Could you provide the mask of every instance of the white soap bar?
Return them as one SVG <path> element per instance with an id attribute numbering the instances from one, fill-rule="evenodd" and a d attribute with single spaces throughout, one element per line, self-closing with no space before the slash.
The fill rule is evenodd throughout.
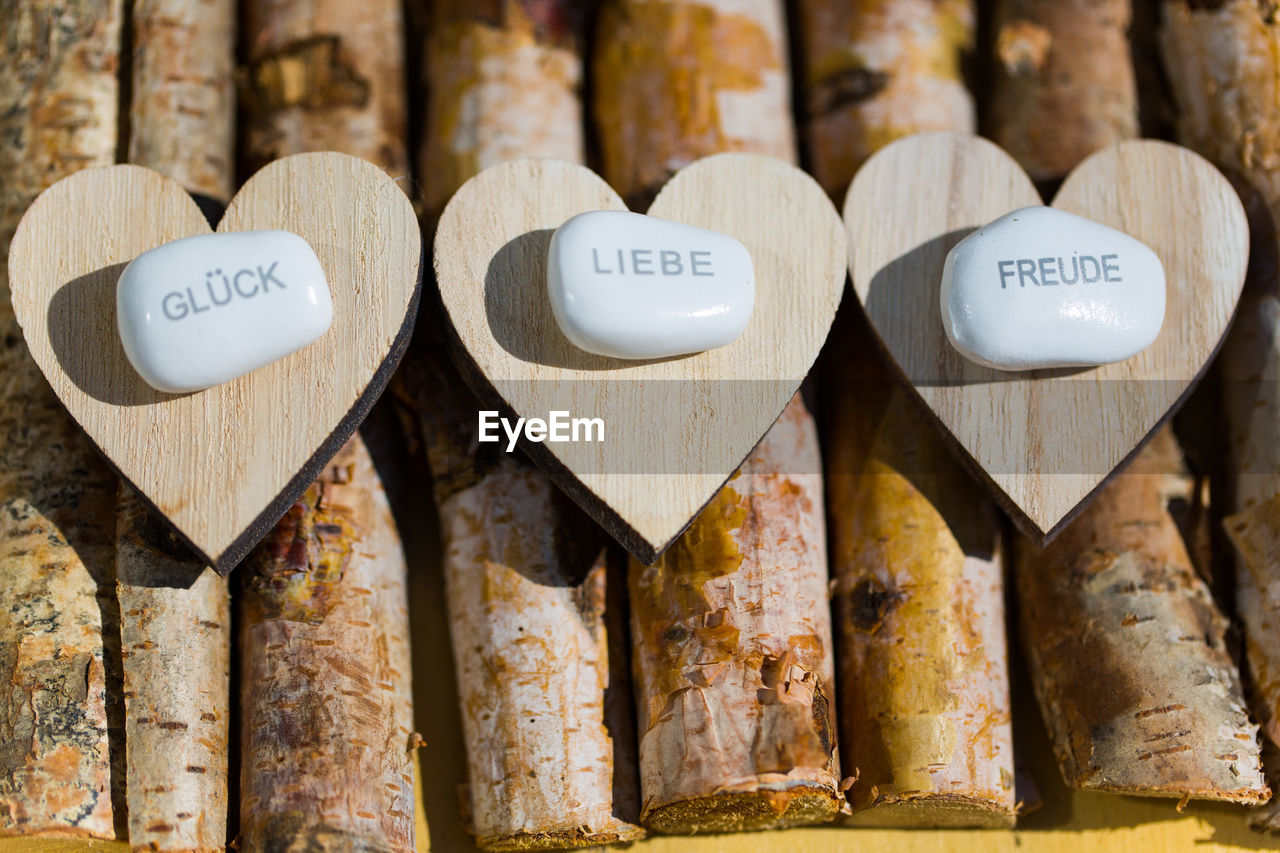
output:
<path id="1" fill-rule="evenodd" d="M 276 230 L 203 235 L 176 240 L 139 255 L 124 269 L 117 286 L 117 321 L 122 344 L 129 361 L 147 383 L 159 390 L 176 393 L 195 391 L 226 382 L 300 349 L 325 333 L 332 321 L 331 297 L 319 259 L 304 238 L 289 232 Z"/>
<path id="2" fill-rule="evenodd" d="M 1128 359 L 1150 345 L 1160 333 L 1165 311 L 1166 289 L 1164 272 L 1158 256 L 1143 243 L 1115 229 L 1050 207 L 1036 206 L 1011 212 L 966 237 L 951 250 L 945 259 L 940 296 L 942 321 L 950 343 L 966 357 L 985 366 L 1011 371 L 1044 368 L 1099 365 Z"/>
<path id="3" fill-rule="evenodd" d="M 689 354 L 725 345 L 738 338 L 748 324 L 754 304 L 755 284 L 753 266 L 746 248 L 734 238 L 708 230 L 630 212 L 596 211 L 575 215 L 554 232 L 549 248 L 547 288 L 554 315 L 566 338 L 584 351 L 625 359 L 649 359 Z"/>

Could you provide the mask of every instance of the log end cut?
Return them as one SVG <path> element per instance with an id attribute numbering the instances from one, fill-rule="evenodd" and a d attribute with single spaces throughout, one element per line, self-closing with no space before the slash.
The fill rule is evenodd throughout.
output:
<path id="1" fill-rule="evenodd" d="M 535 832 L 523 832 L 502 836 L 477 838 L 477 845 L 484 850 L 499 853 L 511 851 L 566 849 L 576 849 L 637 841 L 645 837 L 645 832 L 642 828 L 619 820 L 616 826 L 600 829 L 593 829 L 585 827 L 567 827 Z"/>
<path id="2" fill-rule="evenodd" d="M 843 804 L 843 797 L 826 786 L 801 786 L 779 791 L 764 790 L 715 794 L 678 801 L 652 810 L 644 818 L 644 824 L 653 831 L 670 834 L 715 833 L 764 830 L 827 823 L 837 816 Z"/>
<path id="3" fill-rule="evenodd" d="M 1002 800 L 965 796 L 952 796 L 928 792 L 923 796 L 898 796 L 881 798 L 870 807 L 856 812 L 846 821 L 847 825 L 864 827 L 961 828 L 1011 828 L 1016 824 L 1017 811 Z"/>

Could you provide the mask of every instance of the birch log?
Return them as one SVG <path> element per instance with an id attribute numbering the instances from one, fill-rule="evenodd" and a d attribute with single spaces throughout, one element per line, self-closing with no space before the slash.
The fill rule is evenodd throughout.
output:
<path id="1" fill-rule="evenodd" d="M 1195 506 L 1199 498 L 1171 431 L 1164 430 L 1046 551 L 1021 546 L 1016 568 L 1022 637 L 1031 665 L 1033 685 L 1065 780 L 1072 786 L 1150 795 L 1257 802 L 1269 795 L 1257 767 L 1256 729 L 1245 712 L 1238 675 L 1222 644 L 1226 623 L 1197 574 L 1178 525 L 1178 505 Z M 1136 86 L 1126 34 L 1131 12 L 1128 0 L 1051 3 L 1038 0 L 1004 0 L 999 10 L 995 46 L 998 62 L 991 131 L 1038 181 L 1059 179 L 1092 151 L 1137 133 Z"/>
<path id="2" fill-rule="evenodd" d="M 834 730 L 834 684 L 820 459 L 814 422 L 798 395 L 736 475 L 654 567 L 632 563 L 629 573 L 643 824 L 661 832 L 696 832 L 764 828 L 830 821 L 844 807 Z M 777 0 L 657 2 L 653 0 L 609 0 L 600 11 L 593 63 L 594 112 L 605 178 L 639 210 L 676 169 L 700 157 L 726 150 L 745 150 L 795 160 L 783 4 Z"/>
<path id="3" fill-rule="evenodd" d="M 474 174 L 491 165 L 518 157 L 547 157 L 581 163 L 584 157 L 583 116 L 580 94 L 583 76 L 581 44 L 582 4 L 568 0 L 475 3 L 470 0 L 435 0 L 432 5 L 427 47 L 427 129 L 419 161 L 425 208 L 429 220 L 434 220 L 457 188 Z"/>
<path id="4" fill-rule="evenodd" d="M 230 607 L 227 581 L 202 564 L 172 536 L 165 523 L 128 486 L 120 484 L 116 552 L 121 623 L 127 759 L 127 794 L 130 844 L 138 851 L 221 851 L 227 845 Z M 234 105 L 233 93 L 234 1 L 223 0 L 189 3 L 172 0 L 136 0 L 132 6 L 133 45 L 128 159 L 179 180 L 191 193 L 225 206 L 233 186 Z"/>
<path id="5" fill-rule="evenodd" d="M 802 0 L 797 5 L 807 151 L 812 172 L 829 194 L 841 201 L 857 168 L 878 148 L 902 136 L 920 132 L 948 130 L 974 132 L 974 105 L 961 76 L 962 53 L 972 47 L 975 23 L 974 0 L 875 0 L 853 3 L 824 0 Z"/>
<path id="6" fill-rule="evenodd" d="M 60 835 L 111 838 L 124 835 L 123 789 L 123 758 L 113 552 L 116 481 L 65 413 L 28 354 L 10 304 L 7 274 L 8 248 L 19 219 L 40 190 L 80 168 L 113 163 L 117 149 L 118 67 L 123 8 L 120 0 L 76 0 L 62 4 L 55 16 L 44 3 L 9 0 L 0 7 L 0 274 L 0 534 L 0 714 L 0 836 Z"/>
<path id="7" fill-rule="evenodd" d="M 1276 261 L 1276 227 L 1280 214 L 1280 116 L 1275 106 L 1280 96 L 1280 27 L 1268 7 L 1246 0 L 1211 3 L 1166 2 L 1160 37 L 1165 66 L 1178 110 L 1178 139 L 1241 178 L 1252 228 L 1250 274 L 1221 357 L 1232 516 L 1224 521 L 1236 551 L 1236 607 L 1243 628 L 1245 661 L 1251 684 L 1252 705 L 1272 752 L 1280 748 L 1280 585 L 1280 570 L 1274 538 L 1280 506 L 1274 496 L 1280 493 L 1280 275 Z M 1255 814 L 1255 828 L 1280 831 L 1280 815 L 1273 804 Z"/>
<path id="8" fill-rule="evenodd" d="M 294 849 L 406 851 L 415 847 L 411 749 L 414 744 L 405 561 L 395 524 L 363 438 L 353 437 L 239 571 L 245 587 L 240 603 L 241 715 L 240 845 L 245 851 Z M 251 163 L 314 148 L 331 148 L 369 159 L 394 175 L 403 174 L 407 160 L 403 122 L 406 102 L 400 3 L 389 0 L 359 4 L 325 0 L 303 4 L 258 0 L 244 10 L 249 29 L 241 34 L 252 62 L 243 94 L 248 113 L 243 140 Z"/>
<path id="9" fill-rule="evenodd" d="M 1136 84 L 1127 32 L 1132 14 L 1129 0 L 998 0 L 995 11 L 994 97 L 990 106 L 989 136 L 1014 156 L 1035 181 L 1061 180 L 1087 154 L 1138 134 Z"/>
<path id="10" fill-rule="evenodd" d="M 1166 426 L 1097 496 L 1087 509 L 1044 550 L 1022 541 L 1016 559 L 1020 617 L 1033 683 L 1065 782 L 1074 787 L 1153 796 L 1221 800 L 1250 804 L 1265 801 L 1270 793 L 1261 773 L 1257 727 L 1248 717 L 1238 673 L 1223 640 L 1228 625 L 1193 566 L 1169 507 L 1189 501 L 1193 479 L 1186 475 L 1173 432 Z"/>
<path id="11" fill-rule="evenodd" d="M 602 173 L 634 209 L 642 209 L 673 172 L 702 156 L 725 151 L 745 151 L 795 160 L 795 136 L 790 110 L 790 86 L 783 2 L 772 0 L 604 0 L 599 16 L 594 49 L 594 117 L 600 145 Z"/>
<path id="12" fill-rule="evenodd" d="M 289 0 L 251 0 L 243 5 L 241 39 L 249 63 L 241 93 L 241 136 L 249 169 L 256 169 L 273 160 L 299 152 L 337 150 L 367 159 L 397 178 L 408 173 L 403 18 L 401 4 L 382 0 L 359 3 L 318 0 L 302 3 Z"/>
<path id="13" fill-rule="evenodd" d="M 629 581 L 640 740 L 642 819 L 650 828 L 666 832 L 710 832 L 771 828 L 832 820 L 842 804 L 832 700 L 834 680 L 820 466 L 814 422 L 797 396 L 737 473 L 653 567 L 632 561 Z"/>
<path id="14" fill-rule="evenodd" d="M 403 559 L 391 514 L 362 441 L 350 441 L 239 570 L 245 584 L 241 600 L 242 719 L 241 850 L 297 850 L 413 851 L 413 775 L 409 760 L 411 709 Z"/>
<path id="15" fill-rule="evenodd" d="M 481 449 L 475 430 L 477 403 L 441 350 L 418 345 L 404 368 L 401 385 L 411 396 L 431 466 L 444 543 L 444 569 L 450 627 L 468 761 L 464 811 L 469 814 L 479 846 L 490 851 L 588 846 L 634 840 L 644 833 L 634 822 L 638 808 L 634 733 L 624 649 L 620 572 L 609 569 L 603 533 L 522 456 Z"/>
<path id="16" fill-rule="evenodd" d="M 840 650 L 841 728 L 846 766 L 856 767 L 856 780 L 849 794 L 858 823 L 873 825 L 930 826 L 1012 826 L 1016 812 L 1012 737 L 998 512 L 979 487 L 958 466 L 904 390 L 894 388 L 862 461 L 857 459 L 856 441 L 836 439 L 831 445 L 828 480 L 837 596 L 837 636 Z M 837 407 L 833 435 L 865 416 L 866 398 L 845 394 Z"/>
<path id="17" fill-rule="evenodd" d="M 625 658 L 620 573 L 608 569 L 600 531 L 520 454 L 486 453 L 475 436 L 477 404 L 439 345 L 421 333 L 400 376 L 400 389 L 417 421 L 431 468 L 445 548 L 443 566 L 468 762 L 465 808 L 480 846 L 493 851 L 605 844 L 639 838 L 634 728 Z M 516 156 L 539 156 L 579 162 L 583 156 L 582 65 L 579 3 L 574 2 L 478 4 L 440 1 L 433 4 L 427 57 L 428 117 L 420 162 L 427 219 L 433 219 L 459 185 L 480 169 Z"/>
<path id="18" fill-rule="evenodd" d="M 177 541 L 164 521 L 123 483 L 120 488 L 116 550 L 119 578 L 127 756 L 127 795 L 130 843 L 135 851 L 221 851 L 227 846 L 230 606 L 226 580 L 193 558 L 188 549 Z"/>
<path id="19" fill-rule="evenodd" d="M 826 387 L 835 409 L 828 435 L 827 480 L 835 582 L 843 761 L 856 780 L 849 792 L 857 823 L 901 826 L 1012 825 L 1016 811 L 998 516 L 979 488 L 955 465 L 933 429 L 897 390 L 875 354 L 860 340 L 845 347 L 842 367 Z M 878 147 L 902 135 L 931 130 L 973 131 L 974 105 L 960 75 L 961 53 L 972 44 L 975 11 L 971 2 L 922 3 L 917 0 L 892 0 L 855 4 L 807 0 L 800 5 L 808 114 L 806 134 L 810 162 L 830 193 L 841 197 L 859 166 Z"/>
<path id="20" fill-rule="evenodd" d="M 133 47 L 128 152 L 129 162 L 154 168 L 179 182 L 193 194 L 205 196 L 225 205 L 234 189 L 234 98 L 235 0 L 132 0 Z"/>

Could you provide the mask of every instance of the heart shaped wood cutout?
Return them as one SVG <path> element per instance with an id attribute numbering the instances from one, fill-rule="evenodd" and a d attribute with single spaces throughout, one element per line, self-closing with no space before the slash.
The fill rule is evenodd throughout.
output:
<path id="1" fill-rule="evenodd" d="M 1242 205 L 1225 177 L 1203 158 L 1179 146 L 1153 141 L 1130 141 L 1092 155 L 1068 176 L 1052 205 L 1123 231 L 1151 247 L 1161 259 L 1167 280 L 1166 315 L 1157 341 L 1133 358 L 1097 368 L 1013 373 L 972 364 L 948 343 L 940 317 L 939 290 L 945 255 L 964 235 L 1010 211 L 1044 203 L 1020 165 L 995 145 L 978 137 L 941 133 L 909 137 L 885 147 L 867 162 L 852 183 L 844 205 L 853 288 L 887 351 L 981 476 L 993 483 L 1004 506 L 1030 537 L 1046 542 L 1083 507 L 1090 495 L 1178 408 L 1210 361 L 1229 326 L 1242 288 L 1248 256 L 1248 228 Z"/>
<path id="2" fill-rule="evenodd" d="M 146 384 L 127 361 L 117 331 L 114 288 L 125 265 L 136 255 L 178 238 L 211 233 L 204 216 L 179 184 L 147 168 L 124 165 L 84 170 L 58 182 L 40 195 L 22 219 L 12 244 L 9 265 L 14 309 L 32 355 L 67 409 L 115 469 L 164 516 L 199 554 L 223 574 L 236 565 L 283 514 L 354 431 L 385 386 L 406 345 L 417 313 L 422 237 L 409 199 L 388 174 L 358 158 L 334 152 L 284 157 L 257 172 L 235 196 L 218 226 L 219 232 L 282 229 L 302 235 L 322 262 L 333 300 L 333 324 L 324 336 L 296 353 L 225 384 L 186 395 L 164 394 Z"/>
<path id="3" fill-rule="evenodd" d="M 700 160 L 679 171 L 662 190 L 647 213 L 734 236 L 751 252 L 756 278 L 755 308 L 746 331 L 730 345 L 685 357 L 636 362 L 589 354 L 571 345 L 556 324 L 546 292 L 547 249 L 553 231 L 575 214 L 593 210 L 626 210 L 623 201 L 602 179 L 586 168 L 558 161 L 520 160 L 491 167 L 465 183 L 442 213 L 435 241 L 435 266 L 441 295 L 452 330 L 465 353 L 459 360 L 474 389 L 494 407 L 527 418 L 602 419 L 603 441 L 526 441 L 521 445 L 556 482 L 640 560 L 651 564 L 712 497 L 772 425 L 804 378 L 825 339 L 841 295 L 845 278 L 843 229 L 834 207 L 813 179 L 789 164 L 760 155 L 722 154 Z M 496 452 L 508 450 L 508 436 L 495 426 L 501 444 Z"/>

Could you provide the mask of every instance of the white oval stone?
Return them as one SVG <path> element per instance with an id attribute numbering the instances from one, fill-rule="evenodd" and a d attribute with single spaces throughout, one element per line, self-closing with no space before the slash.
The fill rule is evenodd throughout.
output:
<path id="1" fill-rule="evenodd" d="M 944 264 L 940 299 L 943 324 L 951 344 L 970 360 L 989 367 L 1012 371 L 1042 368 L 1099 365 L 1128 359 L 1154 342 L 1163 324 L 1166 295 L 1165 275 L 1159 258 L 1148 246 L 1115 229 L 1051 207 L 1037 206 L 1010 212 L 966 237 L 949 252 Z"/>
<path id="2" fill-rule="evenodd" d="M 129 361 L 146 382 L 160 391 L 179 393 L 199 390 L 226 382 L 301 349 L 324 334 L 333 320 L 331 297 L 319 259 L 304 238 L 290 232 L 275 230 L 202 235 L 176 240 L 139 255 L 124 269 L 117 286 L 117 318 L 121 341 Z"/>
<path id="3" fill-rule="evenodd" d="M 595 211 L 576 215 L 555 231 L 550 244 L 547 281 L 548 293 L 556 321 L 570 342 L 588 352 L 624 359 L 651 359 L 688 354 L 726 345 L 739 337 L 748 324 L 754 305 L 755 283 L 752 261 L 744 245 L 730 236 L 700 228 L 623 211 Z"/>

